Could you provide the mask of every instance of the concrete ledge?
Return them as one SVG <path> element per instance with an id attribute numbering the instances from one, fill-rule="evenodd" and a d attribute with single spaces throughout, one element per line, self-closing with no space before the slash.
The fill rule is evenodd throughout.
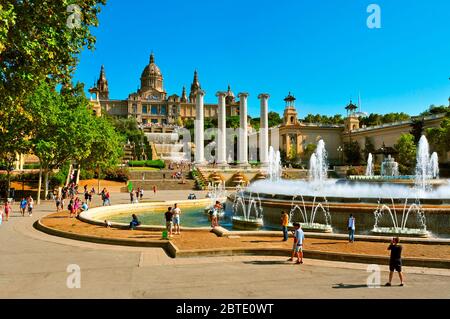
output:
<path id="1" fill-rule="evenodd" d="M 216 227 L 212 230 L 217 236 L 221 237 L 238 236 L 242 237 L 247 236 L 256 236 L 273 237 L 282 237 L 282 231 L 231 231 L 226 229 L 222 227 Z M 425 238 L 421 238 L 401 237 L 401 242 L 411 244 L 436 245 L 450 245 L 450 239 Z M 309 232 L 305 232 L 305 237 L 310 238 L 337 240 L 347 240 L 349 236 L 345 234 L 323 233 Z M 374 242 L 378 242 L 389 243 L 392 237 L 386 236 L 356 235 L 355 235 L 355 241 Z M 292 234 L 289 234 L 289 237 L 292 237 Z"/>
<path id="2" fill-rule="evenodd" d="M 70 239 L 84 241 L 88 242 L 104 244 L 125 246 L 142 247 L 158 247 L 166 249 L 166 248 L 171 242 L 167 240 L 155 240 L 141 241 L 130 239 L 108 238 L 101 237 L 67 232 L 55 229 L 47 226 L 42 223 L 40 219 L 33 224 L 34 228 L 50 235 Z"/>
<path id="3" fill-rule="evenodd" d="M 173 242 L 166 240 L 139 241 L 131 239 L 108 238 L 65 232 L 46 226 L 39 220 L 34 223 L 34 227 L 39 230 L 50 235 L 71 239 L 95 243 L 126 246 L 141 247 L 158 247 L 163 248 L 170 257 L 175 258 L 203 257 L 252 255 L 259 256 L 284 256 L 288 257 L 291 251 L 290 249 L 260 248 L 226 248 L 210 249 L 180 250 Z M 389 257 L 367 255 L 347 254 L 309 250 L 304 250 L 304 258 L 357 263 L 389 265 Z M 411 258 L 403 258 L 403 265 L 413 267 L 439 268 L 450 269 L 450 260 Z M 221 231 L 218 226 L 214 231 Z"/>

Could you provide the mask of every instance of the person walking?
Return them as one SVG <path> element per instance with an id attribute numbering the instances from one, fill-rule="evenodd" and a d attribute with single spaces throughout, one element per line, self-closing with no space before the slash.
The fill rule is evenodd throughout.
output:
<path id="1" fill-rule="evenodd" d="M 144 193 L 144 189 L 143 186 L 140 190 L 139 194 L 140 198 L 141 201 L 143 198 Z"/>
<path id="2" fill-rule="evenodd" d="M 26 216 L 25 215 L 26 210 L 27 206 L 27 200 L 26 198 L 22 198 L 21 202 L 20 203 L 20 209 L 22 217 Z"/>
<path id="3" fill-rule="evenodd" d="M 129 194 L 130 196 L 130 203 L 133 204 L 134 202 L 134 189 L 132 189 Z"/>
<path id="4" fill-rule="evenodd" d="M 349 238 L 349 242 L 352 243 L 354 242 L 355 228 L 355 218 L 351 213 L 348 220 L 348 228 Z"/>
<path id="5" fill-rule="evenodd" d="M 292 253 L 292 257 L 287 261 L 293 261 L 294 257 L 297 257 L 297 261 L 296 264 L 303 264 L 303 253 L 304 233 L 302 229 L 301 230 L 301 225 L 298 223 L 294 223 L 294 229 L 296 230 L 293 231 L 294 235 L 294 241 Z"/>
<path id="6" fill-rule="evenodd" d="M 154 195 L 158 194 L 157 193 L 157 186 L 155 185 L 154 184 L 153 189 Z"/>
<path id="7" fill-rule="evenodd" d="M 5 221 L 8 221 L 9 219 L 9 215 L 11 214 L 12 210 L 12 208 L 10 202 L 7 200 L 4 205 L 4 211 L 5 217 Z"/>
<path id="8" fill-rule="evenodd" d="M 168 234 L 169 237 L 172 237 L 173 220 L 173 216 L 172 207 L 168 207 L 168 211 L 165 213 L 166 227 Z"/>
<path id="9" fill-rule="evenodd" d="M 173 222 L 175 233 L 175 235 L 180 234 L 180 218 L 181 210 L 175 202 L 174 207 L 172 211 L 173 213 Z"/>
<path id="10" fill-rule="evenodd" d="M 399 237 L 394 237 L 391 242 L 391 243 L 388 248 L 389 251 L 390 249 L 390 262 L 389 266 L 390 270 L 389 277 L 389 282 L 384 286 L 391 286 L 393 277 L 394 271 L 397 271 L 399 275 L 400 281 L 400 286 L 404 286 L 404 279 L 402 271 L 402 261 L 401 257 L 402 251 L 402 246 L 398 244 L 400 241 Z"/>
<path id="11" fill-rule="evenodd" d="M 286 211 L 282 211 L 281 214 L 281 222 L 283 234 L 283 241 L 288 241 L 288 230 L 289 220 L 289 216 Z"/>
<path id="12" fill-rule="evenodd" d="M 28 214 L 30 218 L 32 215 L 34 204 L 34 202 L 32 196 L 30 195 L 27 200 Z"/>

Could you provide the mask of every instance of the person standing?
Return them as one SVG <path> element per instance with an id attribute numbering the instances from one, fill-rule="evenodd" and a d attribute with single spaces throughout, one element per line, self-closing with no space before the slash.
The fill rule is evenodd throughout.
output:
<path id="1" fill-rule="evenodd" d="M 296 265 L 297 264 L 303 264 L 303 253 L 304 233 L 302 229 L 301 230 L 301 225 L 298 223 L 294 223 L 294 242 L 293 246 L 292 257 L 287 261 L 293 261 L 293 260 L 296 255 L 297 259 Z"/>
<path id="2" fill-rule="evenodd" d="M 289 216 L 286 211 L 282 211 L 281 216 L 281 222 L 283 234 L 283 241 L 288 241 L 288 230 L 289 220 Z"/>
<path id="3" fill-rule="evenodd" d="M 165 213 L 166 227 L 169 237 L 172 237 L 173 220 L 173 216 L 172 207 L 168 207 L 168 211 Z"/>
<path id="4" fill-rule="evenodd" d="M 404 280 L 402 270 L 402 261 L 401 257 L 402 251 L 402 246 L 398 244 L 400 243 L 399 237 L 394 237 L 392 240 L 391 244 L 389 245 L 388 250 L 390 250 L 390 261 L 389 268 L 390 266 L 389 282 L 385 284 L 387 285 L 385 286 L 391 286 L 393 277 L 394 271 L 397 271 L 399 275 L 400 281 L 400 286 L 404 286 Z"/>
<path id="5" fill-rule="evenodd" d="M 173 224 L 174 226 L 175 234 L 180 234 L 180 218 L 181 210 L 175 202 L 173 210 Z"/>
<path id="6" fill-rule="evenodd" d="M 144 189 L 143 186 L 140 190 L 139 194 L 140 198 L 141 201 L 143 198 L 144 193 Z"/>
<path id="7" fill-rule="evenodd" d="M 351 213 L 348 220 L 348 226 L 349 238 L 349 242 L 352 243 L 354 242 L 355 228 L 355 218 Z"/>
<path id="8" fill-rule="evenodd" d="M 132 189 L 129 194 L 130 196 L 130 203 L 133 204 L 134 202 L 134 189 Z"/>
<path id="9" fill-rule="evenodd" d="M 154 184 L 153 189 L 154 195 L 158 194 L 157 193 L 157 186 L 155 185 Z"/>

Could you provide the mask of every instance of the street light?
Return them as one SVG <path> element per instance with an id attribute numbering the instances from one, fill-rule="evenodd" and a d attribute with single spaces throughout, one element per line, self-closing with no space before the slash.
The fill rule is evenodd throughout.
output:
<path id="1" fill-rule="evenodd" d="M 342 164 L 343 164 L 343 160 L 342 156 L 343 152 L 343 148 L 342 146 L 338 146 L 337 151 L 339 155 L 339 159 L 341 163 Z"/>

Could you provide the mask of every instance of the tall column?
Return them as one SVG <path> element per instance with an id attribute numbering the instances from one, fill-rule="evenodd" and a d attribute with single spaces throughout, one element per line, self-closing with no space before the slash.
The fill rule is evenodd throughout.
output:
<path id="1" fill-rule="evenodd" d="M 257 97 L 261 100 L 260 107 L 261 105 L 260 115 L 260 141 L 259 145 L 260 151 L 260 161 L 262 166 L 267 166 L 269 161 L 269 133 L 268 128 L 269 130 L 268 123 L 268 104 L 269 94 L 262 93 Z"/>
<path id="2" fill-rule="evenodd" d="M 239 151 L 238 156 L 239 166 L 248 166 L 248 125 L 247 121 L 248 113 L 248 109 L 247 102 L 249 94 L 247 93 L 240 93 L 238 94 L 240 101 L 240 110 L 239 108 L 240 116 L 240 122 L 239 137 L 238 141 L 239 145 L 238 150 Z"/>
<path id="3" fill-rule="evenodd" d="M 226 99 L 225 101 L 226 96 L 226 92 L 217 92 L 216 95 L 218 98 L 218 125 L 217 148 L 217 154 L 216 158 L 218 166 L 224 166 L 228 165 L 226 155 Z"/>
<path id="4" fill-rule="evenodd" d="M 196 109 L 195 132 L 195 147 L 196 145 L 195 154 L 195 164 L 202 165 L 206 164 L 204 156 L 204 98 L 205 92 L 202 90 L 198 90 L 196 100 Z"/>

